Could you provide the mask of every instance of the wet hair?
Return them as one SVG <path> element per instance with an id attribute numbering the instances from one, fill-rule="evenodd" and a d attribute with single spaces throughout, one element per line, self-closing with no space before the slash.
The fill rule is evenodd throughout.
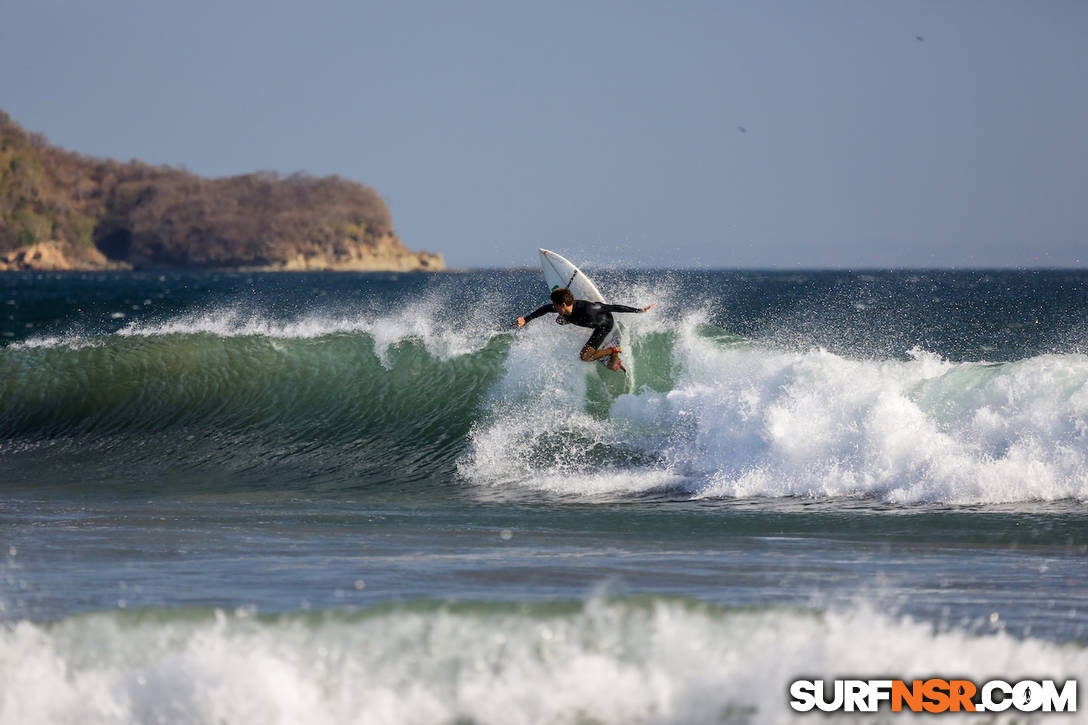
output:
<path id="1" fill-rule="evenodd" d="M 573 304 L 575 298 L 568 288 L 557 288 L 552 291 L 550 297 L 554 305 L 569 305 Z"/>

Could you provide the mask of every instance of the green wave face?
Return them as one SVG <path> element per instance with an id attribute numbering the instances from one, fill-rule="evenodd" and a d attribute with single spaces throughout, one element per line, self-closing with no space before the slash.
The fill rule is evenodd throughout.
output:
<path id="1" fill-rule="evenodd" d="M 20 459 L 45 458 L 99 467 L 104 478 L 130 467 L 162 465 L 216 468 L 242 475 L 266 473 L 324 477 L 345 480 L 429 478 L 450 469 L 470 429 L 481 400 L 500 372 L 507 340 L 497 337 L 475 352 L 445 359 L 430 354 L 419 340 L 405 339 L 378 351 L 373 336 L 365 333 L 336 334 L 309 339 L 195 334 L 149 336 L 109 336 L 71 345 L 25 348 L 11 347 L 0 351 L 0 435 L 9 454 L 1 459 L 11 470 Z"/>

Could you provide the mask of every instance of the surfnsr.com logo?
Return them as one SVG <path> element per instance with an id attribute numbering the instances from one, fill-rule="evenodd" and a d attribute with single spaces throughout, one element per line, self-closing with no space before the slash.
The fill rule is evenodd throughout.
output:
<path id="1" fill-rule="evenodd" d="M 794 711 L 807 712 L 815 709 L 825 712 L 876 712 L 887 702 L 892 712 L 908 711 L 917 713 L 976 712 L 1001 712 L 1012 709 L 1022 712 L 1077 712 L 1077 680 L 1067 680 L 1060 686 L 1053 680 L 1024 680 L 1012 683 L 1001 680 L 991 680 L 980 685 L 968 680 L 931 678 L 926 680 L 858 679 L 837 679 L 830 683 L 823 680 L 798 680 L 790 683 L 790 704 Z"/>

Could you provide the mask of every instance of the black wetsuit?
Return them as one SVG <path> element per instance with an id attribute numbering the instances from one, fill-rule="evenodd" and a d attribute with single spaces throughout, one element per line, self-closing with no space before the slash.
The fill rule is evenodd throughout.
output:
<path id="1" fill-rule="evenodd" d="M 560 324 L 572 324 L 595 330 L 585 345 L 597 350 L 614 327 L 613 312 L 630 313 L 640 313 L 641 309 L 621 305 L 600 303 L 583 300 L 574 300 L 573 309 L 570 315 L 558 315 L 556 322 Z M 558 313 L 553 303 L 549 303 L 539 308 L 525 317 L 526 324 L 536 318 L 548 313 Z"/>

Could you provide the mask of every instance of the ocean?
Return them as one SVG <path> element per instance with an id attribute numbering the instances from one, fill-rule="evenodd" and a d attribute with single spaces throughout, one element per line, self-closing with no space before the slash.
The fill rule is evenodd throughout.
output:
<path id="1" fill-rule="evenodd" d="M 789 705 L 792 680 L 854 678 L 1078 679 L 1088 673 L 1088 271 L 744 272 L 588 268 L 608 300 L 655 310 L 617 317 L 628 326 L 627 377 L 577 359 L 588 331 L 541 318 L 518 331 L 514 321 L 547 300 L 536 270 L 422 274 L 142 272 L 0 274 L 0 723 L 664 723 L 901 722 L 907 713 L 801 715 Z M 1079 712 L 942 715 L 947 722 L 1088 722 L 1083 678 Z"/>

